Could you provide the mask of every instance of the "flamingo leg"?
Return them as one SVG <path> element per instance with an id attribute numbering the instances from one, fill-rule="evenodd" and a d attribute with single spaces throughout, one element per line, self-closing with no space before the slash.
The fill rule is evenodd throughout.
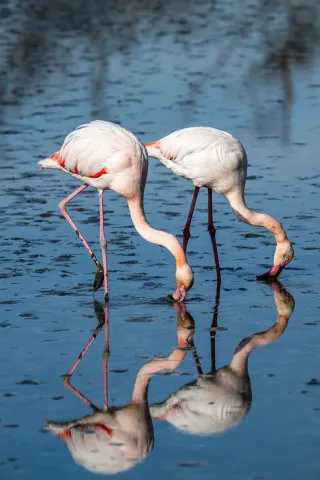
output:
<path id="1" fill-rule="evenodd" d="M 201 187 L 195 187 L 194 193 L 186 223 L 183 232 L 183 248 L 185 253 L 186 253 L 187 247 L 188 242 L 190 238 L 190 228 L 196 202 L 200 188 Z"/>
<path id="2" fill-rule="evenodd" d="M 103 265 L 104 285 L 105 301 L 108 302 L 108 282 L 107 261 L 107 257 L 106 253 L 107 247 L 107 243 L 104 232 L 104 221 L 103 200 L 103 190 L 99 191 L 100 207 L 100 244 L 102 253 Z"/>
<path id="3" fill-rule="evenodd" d="M 208 188 L 208 229 L 210 236 L 213 248 L 215 261 L 216 268 L 217 280 L 219 282 L 221 281 L 221 277 L 218 253 L 216 242 L 216 230 L 214 227 L 213 223 L 212 206 L 212 190 Z"/>
<path id="4" fill-rule="evenodd" d="M 59 208 L 62 214 L 66 219 L 74 230 L 88 252 L 95 264 L 98 270 L 94 282 L 93 289 L 96 290 L 100 288 L 102 284 L 103 280 L 102 271 L 103 273 L 103 268 L 95 255 L 92 251 L 82 235 L 74 223 L 71 219 L 66 210 L 66 206 L 73 198 L 84 190 L 88 185 L 83 185 L 77 189 L 63 200 L 59 204 Z"/>

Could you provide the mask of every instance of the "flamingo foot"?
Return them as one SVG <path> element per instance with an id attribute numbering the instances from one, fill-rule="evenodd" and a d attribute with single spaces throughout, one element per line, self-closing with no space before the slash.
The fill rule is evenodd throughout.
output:
<path id="1" fill-rule="evenodd" d="M 286 263 L 281 263 L 283 264 L 276 265 L 272 267 L 269 271 L 261 275 L 257 276 L 257 279 L 260 280 L 264 280 L 273 278 L 277 278 L 286 265 Z"/>
<path id="2" fill-rule="evenodd" d="M 93 285 L 93 290 L 96 291 L 103 285 L 104 281 L 104 274 L 103 270 L 98 270 L 96 273 Z"/>

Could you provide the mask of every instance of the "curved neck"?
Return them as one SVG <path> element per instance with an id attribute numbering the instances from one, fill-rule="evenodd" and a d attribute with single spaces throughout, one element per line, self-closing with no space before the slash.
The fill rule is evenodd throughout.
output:
<path id="1" fill-rule="evenodd" d="M 243 191 L 236 190 L 227 194 L 227 197 L 233 210 L 235 214 L 240 220 L 253 226 L 261 226 L 265 228 L 275 235 L 277 243 L 287 240 L 287 236 L 285 231 L 281 224 L 275 219 L 269 215 L 261 213 L 254 212 L 248 208 L 245 202 Z"/>
<path id="2" fill-rule="evenodd" d="M 283 333 L 287 327 L 290 315 L 279 314 L 276 323 L 272 327 L 267 330 L 263 332 L 257 333 L 243 339 L 239 344 L 236 349 L 232 360 L 229 366 L 234 370 L 238 372 L 242 372 L 246 370 L 247 366 L 248 359 L 250 354 L 255 348 L 264 346 L 269 344 L 273 342 L 279 338 Z"/>
<path id="3" fill-rule="evenodd" d="M 158 358 L 151 361 L 146 364 L 142 367 L 138 373 L 133 392 L 132 399 L 132 403 L 141 403 L 147 401 L 148 386 L 152 376 L 160 372 L 167 371 L 174 371 L 180 364 L 186 355 L 187 351 L 186 349 L 180 350 L 182 349 L 177 348 L 168 356 L 164 358 Z"/>
<path id="4" fill-rule="evenodd" d="M 143 204 L 143 199 L 139 197 L 135 197 L 128 200 L 128 205 L 133 223 L 138 233 L 148 242 L 166 247 L 176 259 L 176 266 L 179 268 L 187 263 L 185 254 L 178 240 L 172 235 L 165 232 L 153 229 L 147 222 L 145 216 Z"/>

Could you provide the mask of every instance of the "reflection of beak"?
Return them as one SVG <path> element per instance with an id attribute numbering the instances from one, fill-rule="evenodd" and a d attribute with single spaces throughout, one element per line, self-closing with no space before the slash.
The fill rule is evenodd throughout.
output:
<path id="1" fill-rule="evenodd" d="M 287 263 L 285 261 L 284 263 L 277 265 L 273 266 L 269 271 L 261 275 L 257 276 L 257 279 L 260 280 L 264 280 L 273 278 L 277 278 L 280 274 L 282 270 L 283 270 Z"/>

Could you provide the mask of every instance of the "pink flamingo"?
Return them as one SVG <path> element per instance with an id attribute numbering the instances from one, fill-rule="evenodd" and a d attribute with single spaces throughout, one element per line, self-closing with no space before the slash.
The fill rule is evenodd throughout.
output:
<path id="1" fill-rule="evenodd" d="M 274 257 L 274 266 L 266 273 L 257 278 L 264 279 L 278 276 L 284 267 L 292 260 L 294 252 L 282 225 L 270 215 L 254 212 L 247 207 L 244 195 L 244 190 L 247 174 L 247 156 L 244 148 L 239 141 L 227 132 L 208 127 L 193 127 L 176 131 L 157 141 L 146 144 L 148 155 L 158 159 L 168 168 L 178 175 L 192 182 L 195 188 L 190 210 L 183 232 L 184 240 L 183 244 L 185 252 L 190 235 L 190 226 L 198 194 L 201 187 L 206 187 L 208 191 L 208 229 L 212 242 L 216 266 L 217 280 L 221 280 L 218 252 L 215 238 L 216 232 L 213 224 L 212 209 L 212 190 L 227 197 L 234 213 L 241 221 L 253 226 L 262 226 L 274 234 L 277 244 Z"/>
<path id="2" fill-rule="evenodd" d="M 41 166 L 40 170 L 49 169 L 57 169 L 69 174 L 83 182 L 83 185 L 59 203 L 60 210 L 80 239 L 93 260 L 98 270 L 94 285 L 95 291 L 104 283 L 105 300 L 108 301 L 108 282 L 106 249 L 107 244 L 104 232 L 103 196 L 104 190 L 110 189 L 115 191 L 127 199 L 132 221 L 138 233 L 147 241 L 166 247 L 176 259 L 176 280 L 177 288 L 172 297 L 177 301 L 182 301 L 193 284 L 193 273 L 187 262 L 184 251 L 175 237 L 165 232 L 159 231 L 150 227 L 145 217 L 143 199 L 148 167 L 148 159 L 145 148 L 141 142 L 130 132 L 114 123 L 101 121 L 94 121 L 80 126 L 67 136 L 60 150 L 48 158 L 39 162 Z M 88 186 L 97 189 L 100 200 L 100 243 L 102 252 L 103 268 L 98 260 L 66 211 L 66 204 Z"/>

